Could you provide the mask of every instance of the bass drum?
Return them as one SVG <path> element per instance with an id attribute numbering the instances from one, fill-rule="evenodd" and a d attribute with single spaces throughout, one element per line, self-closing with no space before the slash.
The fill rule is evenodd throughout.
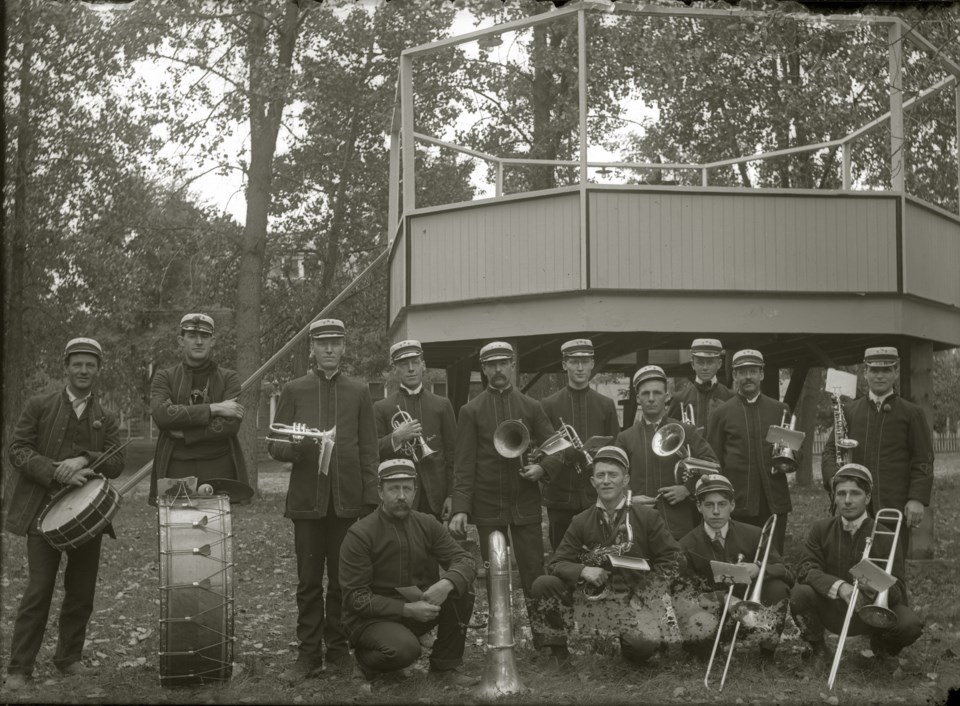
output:
<path id="1" fill-rule="evenodd" d="M 106 529 L 120 507 L 120 497 L 116 489 L 102 475 L 90 479 L 81 486 L 64 488 L 55 495 L 39 517 L 38 528 L 41 534 L 53 548 L 65 551 L 79 546 L 99 535 Z"/>
<path id="2" fill-rule="evenodd" d="M 234 635 L 233 558 L 230 501 L 226 494 L 210 497 L 158 497 L 160 585 L 160 681 L 162 686 L 175 686 L 228 680 L 232 674 Z"/>

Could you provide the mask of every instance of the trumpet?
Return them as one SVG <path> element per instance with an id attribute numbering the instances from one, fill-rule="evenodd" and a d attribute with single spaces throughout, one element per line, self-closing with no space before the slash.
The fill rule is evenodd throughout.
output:
<path id="1" fill-rule="evenodd" d="M 417 434 L 414 439 L 410 439 L 401 443 L 400 448 L 404 453 L 412 458 L 415 462 L 419 462 L 431 456 L 435 455 L 437 451 L 430 448 L 422 434 Z M 415 421 L 410 414 L 397 405 L 397 412 L 392 415 L 391 422 L 392 427 L 395 431 L 403 424 Z"/>
<path id="2" fill-rule="evenodd" d="M 828 689 L 833 689 L 844 645 L 862 584 L 868 586 L 872 583 L 886 585 L 879 591 L 875 603 L 862 607 L 857 615 L 871 626 L 888 628 L 894 626 L 897 621 L 896 615 L 888 607 L 889 587 L 895 583 L 891 573 L 903 517 L 901 511 L 891 508 L 883 508 L 877 512 L 871 534 L 866 541 L 861 561 L 849 570 L 854 578 L 853 588 L 844 622 L 839 638 L 828 681 Z M 888 558 L 886 571 L 879 572 L 870 557 L 870 551 L 877 535 L 893 535 L 893 541 Z M 884 520 L 897 522 L 894 530 L 885 529 L 880 523 Z"/>
<path id="3" fill-rule="evenodd" d="M 719 464 L 705 459 L 692 458 L 689 444 L 684 447 L 685 437 L 685 429 L 680 423 L 671 422 L 662 426 L 654 435 L 651 446 L 655 454 L 661 457 L 677 456 L 678 460 L 674 468 L 675 481 L 679 484 L 684 484 L 693 478 L 697 478 L 704 474 L 718 473 L 720 469 Z"/>
<path id="4" fill-rule="evenodd" d="M 733 614 L 736 620 L 734 631 L 728 651 L 727 658 L 721 680 L 719 691 L 723 689 L 735 646 L 740 626 L 753 627 L 757 622 L 756 617 L 759 610 L 763 607 L 760 598 L 777 520 L 776 515 L 771 515 L 766 521 L 761 529 L 760 541 L 755 554 L 754 563 L 758 563 L 762 551 L 763 558 L 760 564 L 757 579 L 752 588 L 748 584 L 745 593 L 745 598 L 734 606 Z M 732 596 L 733 588 L 731 585 L 724 611 L 724 615 L 718 628 L 717 642 Z M 712 655 L 704 682 L 706 686 L 712 664 Z M 715 643 L 714 654 L 717 649 Z"/>
<path id="5" fill-rule="evenodd" d="M 316 443 L 320 445 L 320 452 L 318 464 L 318 474 L 328 475 L 329 467 L 332 457 L 332 452 L 336 439 L 336 424 L 330 430 L 322 431 L 316 428 L 308 428 L 304 423 L 295 423 L 291 426 L 272 422 L 269 427 L 271 432 L 292 437 L 288 439 L 269 439 L 275 443 L 287 443 L 298 444 L 305 438 L 311 438 Z"/>
<path id="6" fill-rule="evenodd" d="M 797 419 L 796 415 L 791 415 L 789 425 L 787 425 L 788 410 L 784 410 L 783 416 L 780 427 L 771 427 L 768 433 L 768 441 L 772 440 L 774 444 L 772 454 L 773 458 L 772 473 L 791 473 L 797 471 L 799 464 L 797 454 L 805 436 L 803 432 L 796 433 L 796 439 L 793 434 L 785 434 L 785 432 L 795 432 Z"/>

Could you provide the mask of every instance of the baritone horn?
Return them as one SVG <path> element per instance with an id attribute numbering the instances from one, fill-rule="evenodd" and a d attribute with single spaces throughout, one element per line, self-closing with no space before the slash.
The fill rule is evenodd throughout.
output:
<path id="1" fill-rule="evenodd" d="M 499 424 L 494 433 L 493 440 L 494 446 L 499 455 L 505 458 L 519 458 L 526 452 L 530 445 L 531 441 L 530 433 L 526 426 L 521 420 L 509 419 Z"/>
<path id="2" fill-rule="evenodd" d="M 421 434 L 417 434 L 414 438 L 401 443 L 400 447 L 403 452 L 417 462 L 421 461 L 431 456 L 435 455 L 437 451 L 431 448 Z M 415 421 L 410 414 L 397 405 L 397 412 L 392 415 L 391 422 L 392 427 L 395 431 L 403 424 Z"/>
<path id="3" fill-rule="evenodd" d="M 484 673 L 475 693 L 480 698 L 492 699 L 505 695 L 523 692 L 525 688 L 520 681 L 513 652 L 514 642 L 511 602 L 512 597 L 511 584 L 510 561 L 505 535 L 497 529 L 489 535 L 488 552 L 489 559 L 486 563 L 486 577 L 489 607 L 486 660 Z"/>
<path id="4" fill-rule="evenodd" d="M 674 468 L 675 481 L 679 484 L 684 484 L 690 480 L 710 473 L 718 473 L 720 468 L 718 464 L 712 461 L 692 457 L 689 444 L 684 447 L 685 437 L 685 429 L 680 423 L 672 422 L 659 427 L 651 442 L 652 449 L 657 456 L 664 457 L 677 456 L 678 460 Z"/>
<path id="5" fill-rule="evenodd" d="M 795 431 L 797 419 L 796 415 L 791 415 L 789 425 L 787 425 L 788 410 L 784 410 L 781 426 L 770 425 L 766 440 L 773 444 L 773 454 L 772 473 L 791 473 L 796 471 L 799 465 L 797 456 L 805 438 L 805 433 Z"/>

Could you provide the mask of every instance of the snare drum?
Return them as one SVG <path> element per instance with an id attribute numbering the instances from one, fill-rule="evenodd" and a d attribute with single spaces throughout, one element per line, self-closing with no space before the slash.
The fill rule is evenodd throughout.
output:
<path id="1" fill-rule="evenodd" d="M 158 497 L 160 585 L 160 680 L 163 687 L 226 680 L 232 675 L 234 614 L 232 544 L 230 502 L 226 494 L 210 497 Z"/>
<path id="2" fill-rule="evenodd" d="M 61 551 L 77 547 L 101 534 L 106 528 L 119 509 L 120 495 L 107 479 L 98 476 L 90 479 L 81 486 L 64 488 L 57 493 L 42 513 L 38 521 L 38 530 L 51 545 Z"/>

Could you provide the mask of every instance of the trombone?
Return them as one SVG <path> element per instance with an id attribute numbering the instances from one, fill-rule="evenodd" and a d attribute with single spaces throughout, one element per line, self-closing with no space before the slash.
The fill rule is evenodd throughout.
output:
<path id="1" fill-rule="evenodd" d="M 897 622 L 896 614 L 888 608 L 889 588 L 896 582 L 891 573 L 903 517 L 901 511 L 891 508 L 883 508 L 876 513 L 873 529 L 866 541 L 861 561 L 849 570 L 854 579 L 853 590 L 851 594 L 846 615 L 839 638 L 828 681 L 828 690 L 833 689 L 850 623 L 856 606 L 861 584 L 868 587 L 874 586 L 880 588 L 875 602 L 860 609 L 857 615 L 866 623 L 874 627 L 892 628 Z M 887 562 L 887 570 L 881 571 L 871 560 L 870 551 L 877 535 L 893 536 L 893 541 Z M 887 529 L 880 523 L 884 521 L 895 521 L 896 525 L 894 530 Z"/>
<path id="2" fill-rule="evenodd" d="M 320 452 L 318 464 L 318 473 L 326 476 L 329 472 L 329 467 L 332 457 L 332 452 L 336 439 L 336 424 L 330 430 L 322 431 L 316 428 L 308 428 L 304 423 L 295 423 L 291 426 L 272 422 L 269 427 L 271 432 L 292 437 L 288 439 L 279 439 L 275 438 L 268 440 L 277 443 L 286 443 L 297 444 L 305 438 L 311 438 L 315 443 L 320 445 Z"/>
<path id="3" fill-rule="evenodd" d="M 787 425 L 788 410 L 784 410 L 781 426 L 770 425 L 766 441 L 773 443 L 772 460 L 772 473 L 792 473 L 796 471 L 799 465 L 797 455 L 805 438 L 805 432 L 796 432 L 797 415 L 791 415 L 789 425 Z"/>
<path id="4" fill-rule="evenodd" d="M 684 448 L 685 436 L 685 429 L 680 423 L 672 422 L 662 426 L 654 435 L 651 444 L 652 449 L 657 456 L 664 457 L 677 456 L 678 460 L 674 468 L 675 481 L 679 484 L 684 484 L 693 478 L 697 478 L 707 473 L 719 473 L 720 465 L 709 460 L 692 458 L 689 443 Z"/>
<path id="5" fill-rule="evenodd" d="M 744 592 L 745 598 L 734 606 L 733 613 L 736 620 L 719 689 L 723 689 L 739 632 L 740 626 L 744 625 L 749 628 L 756 624 L 756 615 L 763 606 L 760 599 L 777 520 L 776 515 L 771 515 L 766 521 L 761 529 L 760 541 L 756 551 L 753 563 L 757 563 L 762 551 L 763 559 L 759 566 L 759 570 L 756 582 L 751 589 L 749 582 Z M 726 615 L 731 601 L 734 587 L 730 587 L 714 646 L 714 651 L 710 659 L 704 681 L 707 687 L 709 676 Z M 738 559 L 738 564 L 742 559 L 742 553 Z"/>
<path id="6" fill-rule="evenodd" d="M 417 463 L 431 456 L 435 455 L 437 451 L 432 449 L 423 438 L 422 434 L 417 434 L 414 439 L 410 439 L 401 443 L 399 448 Z M 397 411 L 391 418 L 392 429 L 396 430 L 403 424 L 415 421 L 410 414 L 397 405 Z"/>

